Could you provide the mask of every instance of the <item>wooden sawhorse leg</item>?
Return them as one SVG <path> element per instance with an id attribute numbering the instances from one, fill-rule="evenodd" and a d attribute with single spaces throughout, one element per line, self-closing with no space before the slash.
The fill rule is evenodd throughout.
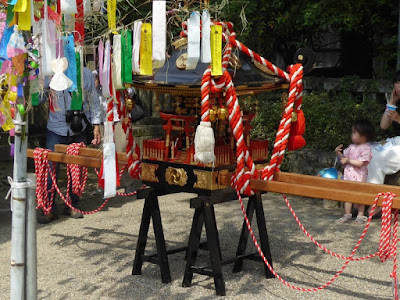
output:
<path id="1" fill-rule="evenodd" d="M 221 259 L 221 252 L 218 233 L 215 216 L 214 207 L 208 196 L 203 198 L 203 205 L 195 209 L 189 241 L 186 266 L 182 286 L 187 287 L 191 286 L 193 274 L 196 273 L 213 277 L 217 295 L 221 295 L 222 296 L 226 294 L 225 287 L 225 283 L 223 277 Z M 211 271 L 206 267 L 195 267 L 197 255 L 200 244 L 200 240 L 203 224 L 205 224 L 207 241 L 207 246 L 209 253 L 211 266 L 210 264 Z"/>
<path id="2" fill-rule="evenodd" d="M 250 225 L 255 211 L 256 213 L 257 223 L 259 232 L 261 248 L 266 258 L 272 267 L 272 257 L 269 244 L 269 240 L 266 225 L 265 218 L 262 201 L 260 192 L 254 195 L 250 196 L 246 210 L 247 215 L 250 223 Z M 237 259 L 234 265 L 233 272 L 240 272 L 242 269 L 244 259 L 251 259 L 262 260 L 258 253 L 253 256 L 246 257 L 245 253 L 248 240 L 249 236 L 249 232 L 245 221 L 244 220 L 238 246 L 236 254 Z M 274 278 L 274 275 L 270 271 L 268 267 L 264 263 L 266 278 Z"/>
<path id="3" fill-rule="evenodd" d="M 141 275 L 143 262 L 145 261 L 160 265 L 161 277 L 163 283 L 171 283 L 171 278 L 165 241 L 162 225 L 158 199 L 154 189 L 150 189 L 145 199 L 140 228 L 133 266 L 132 275 Z M 147 242 L 150 219 L 153 219 L 153 226 L 156 242 L 157 254 L 155 255 L 147 256 L 144 254 Z"/>

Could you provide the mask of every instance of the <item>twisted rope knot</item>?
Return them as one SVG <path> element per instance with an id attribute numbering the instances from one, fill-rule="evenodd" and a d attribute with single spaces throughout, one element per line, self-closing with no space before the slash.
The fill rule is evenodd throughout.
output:
<path id="1" fill-rule="evenodd" d="M 54 163 L 51 170 L 50 165 L 47 156 L 50 150 L 42 148 L 36 148 L 34 151 L 34 159 L 36 180 L 37 182 L 36 189 L 37 209 L 41 208 L 46 215 L 50 213 L 52 207 L 53 201 L 54 187 L 51 187 L 48 191 L 47 182 L 48 174 L 55 171 L 55 167 Z"/>
<path id="2" fill-rule="evenodd" d="M 72 181 L 72 192 L 80 197 L 83 193 L 86 185 L 88 174 L 88 167 L 81 166 L 74 164 L 67 164 L 68 190 Z M 68 146 L 66 154 L 69 155 L 79 155 L 79 151 L 81 147 L 85 148 L 87 146 L 82 142 L 80 143 L 73 143 Z M 70 195 L 71 194 L 67 193 L 67 198 L 70 202 Z"/>

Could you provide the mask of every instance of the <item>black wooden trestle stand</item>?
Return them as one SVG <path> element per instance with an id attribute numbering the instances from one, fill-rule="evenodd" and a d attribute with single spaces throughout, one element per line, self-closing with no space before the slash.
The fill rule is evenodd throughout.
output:
<path id="1" fill-rule="evenodd" d="M 186 255 L 187 259 L 182 286 L 186 287 L 191 286 L 193 275 L 195 273 L 212 277 L 213 276 L 217 295 L 226 295 L 225 284 L 222 271 L 222 266 L 227 264 L 234 263 L 233 272 L 240 272 L 245 259 L 258 261 L 262 261 L 257 251 L 255 252 L 246 254 L 246 249 L 249 233 L 245 222 L 244 221 L 235 258 L 222 260 L 219 238 L 214 209 L 214 205 L 220 203 L 236 199 L 234 190 L 226 192 L 216 193 L 219 195 L 205 196 L 200 196 L 190 200 L 190 206 L 195 209 L 189 239 L 188 246 L 168 251 L 166 249 L 165 240 L 162 226 L 161 217 L 157 196 L 154 189 L 151 188 L 144 191 L 142 195 L 138 195 L 138 198 L 145 198 L 145 200 L 135 256 L 132 273 L 134 275 L 141 275 L 143 262 L 148 262 L 160 265 L 161 277 L 163 283 L 167 283 L 171 282 L 171 276 L 168 261 L 168 255 L 177 253 L 183 251 L 187 251 Z M 246 211 L 250 222 L 251 222 L 255 211 L 257 220 L 261 249 L 272 266 L 272 261 L 261 195 L 258 193 L 249 198 Z M 195 267 L 197 255 L 199 249 L 204 249 L 204 243 L 200 243 L 200 239 L 203 226 L 205 224 L 206 236 L 206 249 L 208 250 L 210 258 L 210 265 L 202 267 Z M 153 224 L 156 242 L 157 253 L 152 255 L 144 255 L 148 234 L 150 219 L 153 219 Z M 273 275 L 265 265 L 265 273 L 267 278 L 273 278 Z"/>

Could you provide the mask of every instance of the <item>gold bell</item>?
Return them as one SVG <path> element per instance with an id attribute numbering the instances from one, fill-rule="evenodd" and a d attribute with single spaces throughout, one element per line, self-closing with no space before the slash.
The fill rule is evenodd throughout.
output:
<path id="1" fill-rule="evenodd" d="M 227 119 L 227 114 L 228 112 L 226 108 L 224 107 L 219 107 L 217 111 L 217 115 L 218 119 L 222 121 Z"/>
<path id="2" fill-rule="evenodd" d="M 297 112 L 292 112 L 292 122 L 297 122 L 298 119 Z"/>
<path id="3" fill-rule="evenodd" d="M 131 112 L 132 111 L 135 104 L 133 100 L 129 98 L 128 97 L 125 101 L 125 108 L 127 112 Z"/>
<path id="4" fill-rule="evenodd" d="M 217 110 L 216 106 L 213 106 L 210 110 L 210 120 L 211 122 L 215 122 L 216 120 L 217 114 Z"/>

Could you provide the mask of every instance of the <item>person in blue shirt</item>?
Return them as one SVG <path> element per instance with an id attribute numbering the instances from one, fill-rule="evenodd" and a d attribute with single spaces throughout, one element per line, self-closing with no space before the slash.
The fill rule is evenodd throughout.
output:
<path id="1" fill-rule="evenodd" d="M 100 144 L 101 140 L 100 126 L 101 116 L 100 100 L 97 93 L 93 76 L 91 70 L 85 67 L 82 72 L 83 76 L 83 100 L 82 111 L 78 112 L 81 120 L 78 123 L 71 119 L 71 114 L 70 110 L 71 104 L 71 94 L 68 90 L 56 92 L 57 91 L 50 91 L 56 102 L 58 107 L 56 111 L 49 111 L 47 129 L 46 148 L 54 152 L 55 144 L 67 144 L 84 142 L 86 144 L 90 142 L 94 145 Z M 57 206 L 54 200 L 55 192 L 53 198 L 53 204 L 51 212 L 47 215 L 42 214 L 38 219 L 38 223 L 46 224 L 58 218 Z M 83 218 L 83 215 L 65 207 L 65 213 L 75 219 L 79 218 Z M 71 197 L 72 205 L 77 207 L 79 200 L 78 196 L 69 191 Z M 49 91 L 45 91 L 42 96 L 41 101 L 43 102 L 48 99 Z M 90 123 L 93 127 L 93 139 L 89 142 L 88 138 L 91 134 L 91 128 Z M 56 165 L 56 179 L 58 176 L 59 164 Z M 49 88 L 49 78 L 47 78 L 45 87 Z M 51 178 L 49 177 L 48 188 L 52 186 Z"/>

